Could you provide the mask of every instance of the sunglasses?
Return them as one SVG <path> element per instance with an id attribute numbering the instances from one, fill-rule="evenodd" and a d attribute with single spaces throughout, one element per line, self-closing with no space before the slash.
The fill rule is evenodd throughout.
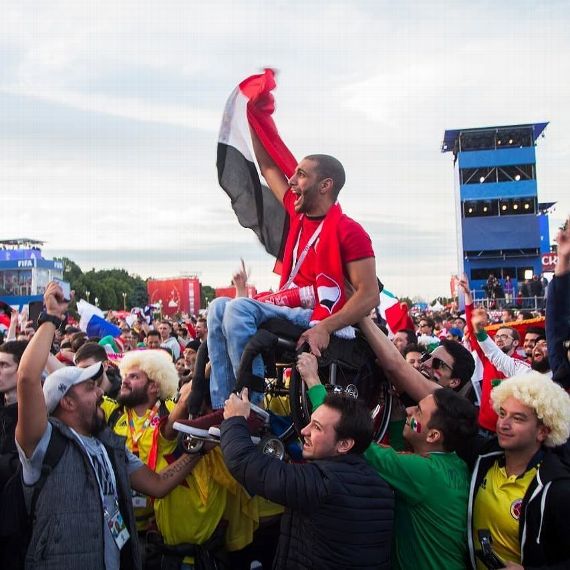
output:
<path id="1" fill-rule="evenodd" d="M 441 368 L 447 369 L 451 372 L 453 371 L 452 367 L 451 367 L 444 361 L 436 356 L 432 356 L 431 354 L 427 353 L 422 356 L 421 360 L 422 364 L 431 359 L 431 366 L 434 370 L 438 370 Z"/>

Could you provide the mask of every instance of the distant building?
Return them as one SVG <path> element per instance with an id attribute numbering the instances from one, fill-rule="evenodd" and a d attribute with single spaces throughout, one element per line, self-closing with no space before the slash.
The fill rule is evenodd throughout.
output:
<path id="1" fill-rule="evenodd" d="M 490 274 L 502 281 L 508 274 L 516 287 L 518 283 L 542 272 L 542 254 L 550 252 L 548 220 L 546 210 L 553 204 L 540 204 L 538 200 L 535 145 L 548 123 L 500 126 L 451 130 L 445 131 L 441 152 L 453 152 L 454 157 L 458 258 L 458 271 L 466 273 L 474 290 L 482 291 Z"/>
<path id="2" fill-rule="evenodd" d="M 48 283 L 54 278 L 63 279 L 63 261 L 49 260 L 44 258 L 40 248 L 45 242 L 24 238 L 17 239 L 0 240 L 0 300 L 12 305 L 21 307 L 33 301 L 41 300 Z"/>

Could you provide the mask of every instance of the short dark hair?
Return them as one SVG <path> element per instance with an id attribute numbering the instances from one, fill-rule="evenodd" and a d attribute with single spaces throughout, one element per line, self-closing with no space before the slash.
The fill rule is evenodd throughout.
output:
<path id="1" fill-rule="evenodd" d="M 88 341 L 86 333 L 82 331 L 76 333 L 73 333 L 70 339 L 70 343 L 72 351 L 75 352 L 84 344 Z"/>
<path id="2" fill-rule="evenodd" d="M 331 178 L 333 182 L 333 196 L 335 201 L 346 180 L 346 174 L 343 166 L 339 160 L 329 155 L 321 154 L 315 154 L 304 157 L 306 160 L 310 160 L 317 163 L 317 172 L 320 179 Z"/>
<path id="3" fill-rule="evenodd" d="M 3 353 L 12 355 L 15 362 L 19 365 L 22 356 L 28 344 L 29 340 L 16 340 L 12 341 L 8 341 L 1 345 L 0 346 L 0 352 Z"/>
<path id="4" fill-rule="evenodd" d="M 156 336 L 160 337 L 161 336 L 159 331 L 157 330 L 151 330 L 147 332 L 146 335 L 147 338 L 151 336 Z"/>
<path id="5" fill-rule="evenodd" d="M 407 339 L 407 344 L 415 344 L 417 341 L 417 337 L 415 331 L 414 331 L 410 329 L 401 329 L 396 332 L 398 333 L 402 333 L 406 335 Z"/>
<path id="6" fill-rule="evenodd" d="M 433 319 L 430 317 L 421 317 L 418 321 L 418 326 L 422 319 L 423 320 L 424 320 L 429 327 L 433 329 L 435 327 L 435 323 Z"/>
<path id="7" fill-rule="evenodd" d="M 437 407 L 431 417 L 427 427 L 437 429 L 441 431 L 443 435 L 443 447 L 445 451 L 452 452 L 457 450 L 465 444 L 467 440 L 474 436 L 477 431 L 477 414 L 475 406 L 466 398 L 460 395 L 450 388 L 442 388 L 434 391 L 433 396 Z"/>
<path id="8" fill-rule="evenodd" d="M 95 342 L 87 342 L 80 347 L 76 352 L 74 360 L 76 364 L 87 359 L 92 358 L 97 362 L 103 362 L 108 359 L 107 354 L 104 347 Z"/>
<path id="9" fill-rule="evenodd" d="M 460 384 L 456 388 L 456 390 L 460 390 L 466 383 L 470 381 L 475 369 L 475 362 L 470 352 L 461 344 L 455 340 L 442 339 L 439 344 L 454 358 L 454 363 L 452 373 L 452 377 L 460 380 Z"/>
<path id="10" fill-rule="evenodd" d="M 527 333 L 536 334 L 539 338 L 535 340 L 546 340 L 545 331 L 545 329 L 541 327 L 535 326 L 530 326 L 526 329 L 525 333 L 525 337 Z"/>
<path id="11" fill-rule="evenodd" d="M 422 354 L 424 353 L 424 351 L 418 344 L 414 343 L 412 344 L 408 344 L 404 349 L 403 353 L 404 358 L 408 353 L 415 352 Z"/>
<path id="12" fill-rule="evenodd" d="M 341 416 L 335 428 L 337 440 L 350 438 L 354 440 L 354 445 L 350 451 L 352 453 L 361 454 L 365 451 L 372 441 L 373 435 L 373 421 L 370 412 L 362 400 L 358 400 L 351 396 L 344 394 L 333 394 L 326 395 L 323 405 L 339 411 Z"/>

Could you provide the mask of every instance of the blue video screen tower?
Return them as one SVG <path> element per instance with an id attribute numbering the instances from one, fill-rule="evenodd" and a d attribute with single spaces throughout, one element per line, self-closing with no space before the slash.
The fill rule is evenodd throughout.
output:
<path id="1" fill-rule="evenodd" d="M 482 296 L 482 290 L 490 274 L 501 280 L 509 275 L 515 285 L 535 275 L 540 275 L 542 270 L 541 253 L 549 250 L 548 221 L 538 201 L 536 159 L 535 148 L 548 123 L 446 130 L 441 149 L 442 153 L 453 152 L 454 160 L 458 255 L 458 270 L 467 274 L 472 288 Z"/>

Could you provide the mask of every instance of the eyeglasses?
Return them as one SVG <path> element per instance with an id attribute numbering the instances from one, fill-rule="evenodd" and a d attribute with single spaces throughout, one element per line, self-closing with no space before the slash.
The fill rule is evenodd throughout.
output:
<path id="1" fill-rule="evenodd" d="M 432 367 L 435 371 L 443 367 L 444 368 L 452 372 L 452 367 L 451 367 L 445 362 L 437 357 L 432 357 Z"/>
<path id="2" fill-rule="evenodd" d="M 419 327 L 421 327 L 419 328 L 429 326 L 429 324 L 427 323 L 419 323 Z"/>
<path id="3" fill-rule="evenodd" d="M 497 334 L 496 333 L 495 338 L 506 340 L 507 339 L 512 339 L 514 338 L 510 335 L 506 334 Z"/>

